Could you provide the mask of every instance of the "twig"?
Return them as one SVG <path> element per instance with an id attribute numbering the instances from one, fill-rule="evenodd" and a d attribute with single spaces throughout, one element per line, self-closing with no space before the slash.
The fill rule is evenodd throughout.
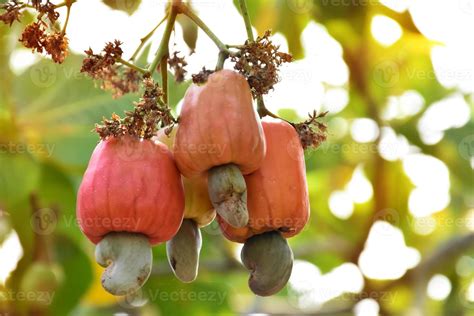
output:
<path id="1" fill-rule="evenodd" d="M 66 6 L 66 7 L 70 7 L 73 3 L 77 2 L 77 0 L 67 0 L 54 6 L 55 9 L 60 8 Z"/>
<path id="2" fill-rule="evenodd" d="M 248 13 L 247 5 L 245 0 L 239 0 L 240 10 L 241 8 L 241 13 L 243 17 L 247 34 L 248 39 L 251 43 L 255 41 L 253 33 L 252 28 L 250 17 Z M 257 101 L 257 111 L 261 119 L 262 117 L 268 116 L 279 119 L 284 120 L 267 109 L 264 102 L 263 97 L 262 95 L 258 95 L 256 99 Z M 287 122 L 289 121 L 283 120 L 286 121 Z"/>
<path id="3" fill-rule="evenodd" d="M 266 116 L 267 116 L 285 121 L 291 125 L 293 125 L 293 123 L 286 120 L 273 113 L 269 110 L 266 107 L 264 103 L 263 98 L 260 94 L 257 98 L 257 111 L 261 119 L 262 118 Z"/>
<path id="4" fill-rule="evenodd" d="M 117 61 L 118 62 L 141 73 L 145 75 L 145 74 L 149 74 L 149 71 L 146 69 L 140 67 L 136 65 L 121 58 L 118 58 Z"/>
<path id="5" fill-rule="evenodd" d="M 67 27 L 69 21 L 71 9 L 72 3 L 74 3 L 74 1 L 72 2 L 70 2 L 67 4 L 66 5 L 67 10 L 66 15 L 66 19 L 62 29 L 61 34 L 65 35 Z"/>
<path id="6" fill-rule="evenodd" d="M 143 47 L 146 42 L 152 37 L 154 33 L 163 22 L 167 20 L 168 16 L 168 14 L 166 14 L 160 22 L 147 34 L 142 38 L 139 40 L 141 41 L 139 45 L 129 60 L 133 62 Z"/>
<path id="7" fill-rule="evenodd" d="M 180 7 L 180 12 L 188 17 L 200 28 L 205 32 L 208 36 L 216 45 L 219 49 L 220 51 L 224 51 L 231 55 L 231 53 L 228 48 L 228 46 L 223 43 L 210 29 L 189 7 L 185 5 L 181 4 Z"/>
<path id="8" fill-rule="evenodd" d="M 228 57 L 229 56 L 227 52 L 225 51 L 220 51 L 218 56 L 218 60 L 216 66 L 216 71 L 221 70 L 223 69 L 225 61 Z"/>
<path id="9" fill-rule="evenodd" d="M 246 5 L 246 1 L 244 0 L 239 0 L 239 3 L 241 11 L 242 16 L 243 16 L 247 34 L 247 36 L 250 42 L 254 42 L 255 41 L 252 29 L 252 27 L 249 14 L 248 15 L 248 10 Z"/>
<path id="10" fill-rule="evenodd" d="M 160 70 L 162 79 L 163 99 L 164 103 L 167 104 L 168 104 L 168 70 L 167 66 L 168 66 L 167 62 L 167 58 L 162 58 L 160 65 Z"/>

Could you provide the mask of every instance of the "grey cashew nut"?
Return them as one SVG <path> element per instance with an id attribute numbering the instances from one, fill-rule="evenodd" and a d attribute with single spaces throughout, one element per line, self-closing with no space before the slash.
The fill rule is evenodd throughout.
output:
<path id="1" fill-rule="evenodd" d="M 208 186 L 209 196 L 213 206 L 224 221 L 237 228 L 246 226 L 248 222 L 249 218 L 247 206 L 247 189 L 245 180 L 239 168 L 233 164 L 228 164 L 211 168 L 208 174 Z"/>
<path id="2" fill-rule="evenodd" d="M 101 278 L 102 286 L 110 293 L 114 295 L 126 295 L 137 291 L 146 281 L 151 273 L 152 261 L 152 253 L 148 238 L 144 235 L 136 233 L 118 232 L 113 232 L 108 234 L 97 244 L 95 252 L 95 257 L 98 264 L 106 268 Z"/>
<path id="3" fill-rule="evenodd" d="M 184 219 L 178 232 L 172 239 L 167 242 L 167 254 L 169 263 L 173 271 L 177 278 L 186 283 L 194 281 L 196 279 L 199 265 L 199 254 L 202 246 L 201 233 L 195 221 L 191 219 Z"/>
<path id="4" fill-rule="evenodd" d="M 293 265 L 293 253 L 286 240 L 278 231 L 272 231 L 250 237 L 245 243 L 241 253 L 241 259 L 245 267 L 251 272 L 248 284 L 253 293 L 260 296 L 267 296 L 272 295 L 280 291 L 287 283 L 291 274 Z"/>

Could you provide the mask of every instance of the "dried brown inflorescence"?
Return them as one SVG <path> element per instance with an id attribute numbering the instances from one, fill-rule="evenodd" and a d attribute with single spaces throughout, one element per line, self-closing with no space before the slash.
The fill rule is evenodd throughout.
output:
<path id="1" fill-rule="evenodd" d="M 112 91 L 114 99 L 128 93 L 138 91 L 140 82 L 142 79 L 138 72 L 133 69 L 122 70 L 116 63 L 121 57 L 123 53 L 120 41 L 116 40 L 112 42 L 107 43 L 101 54 L 94 54 L 91 48 L 85 51 L 87 56 L 83 61 L 81 71 L 87 74 L 92 78 L 100 81 L 100 85 L 103 90 Z"/>
<path id="2" fill-rule="evenodd" d="M 209 70 L 204 67 L 203 67 L 201 71 L 199 73 L 195 74 L 192 75 L 192 79 L 193 83 L 198 84 L 202 84 L 206 82 L 207 82 L 208 77 L 214 72 L 213 70 Z"/>
<path id="3" fill-rule="evenodd" d="M 44 45 L 43 44 L 46 37 L 45 32 L 46 25 L 41 21 L 39 22 L 35 22 L 27 26 L 23 32 L 19 41 L 22 42 L 25 47 L 33 50 L 33 52 L 36 51 L 39 53 L 42 53 L 44 49 Z"/>
<path id="4" fill-rule="evenodd" d="M 102 125 L 96 124 L 95 129 L 95 130 L 99 135 L 101 139 L 105 139 L 111 136 L 115 136 L 115 137 L 126 134 L 125 127 L 122 123 L 122 119 L 117 114 L 113 113 L 111 119 L 106 119 L 104 116 L 102 123 Z"/>
<path id="5" fill-rule="evenodd" d="M 47 53 L 50 55 L 54 62 L 59 63 L 63 63 L 68 54 L 68 38 L 62 33 L 55 33 L 45 37 L 43 45 Z"/>
<path id="6" fill-rule="evenodd" d="M 24 7 L 25 6 L 21 3 L 17 1 L 11 1 L 1 5 L 0 4 L 0 9 L 5 10 L 5 12 L 0 15 L 0 21 L 10 26 L 16 21 L 20 22 L 20 17 L 22 13 L 21 11 Z"/>
<path id="7" fill-rule="evenodd" d="M 312 114 L 309 114 L 309 118 L 303 122 L 294 124 L 293 125 L 296 130 L 298 134 L 303 148 L 305 149 L 310 148 L 314 149 L 318 147 L 326 140 L 327 136 L 326 132 L 327 130 L 327 125 L 319 120 L 327 115 L 328 112 L 324 112 L 317 114 L 315 110 Z"/>
<path id="8" fill-rule="evenodd" d="M 125 117 L 121 118 L 114 113 L 111 120 L 104 119 L 102 125 L 96 125 L 96 131 L 102 139 L 112 136 L 132 135 L 141 138 L 148 139 L 154 136 L 159 128 L 169 126 L 168 132 L 170 132 L 175 121 L 168 106 L 162 102 L 162 98 L 163 94 L 159 86 L 150 78 L 145 78 L 143 82 L 145 89 L 144 93 L 140 101 L 134 104 L 134 110 L 125 112 Z"/>
<path id="9" fill-rule="evenodd" d="M 186 75 L 187 71 L 185 68 L 186 65 L 187 67 L 187 63 L 184 57 L 178 57 L 179 51 L 173 53 L 173 57 L 168 58 L 168 63 L 169 65 L 173 70 L 176 82 L 183 82 L 185 78 L 185 73 Z"/>
<path id="10" fill-rule="evenodd" d="M 104 54 L 95 54 L 91 48 L 85 51 L 87 57 L 83 61 L 81 72 L 85 72 L 94 79 L 100 79 L 102 74 L 103 70 L 115 64 L 118 59 L 122 57 L 123 51 L 120 47 L 122 43 L 118 40 L 113 41 L 115 42 L 108 42 L 102 51 Z"/>
<path id="11" fill-rule="evenodd" d="M 29 48 L 39 53 L 45 52 L 50 55 L 54 62 L 58 63 L 62 63 L 68 54 L 68 40 L 64 33 L 58 32 L 48 35 L 46 32 L 46 26 L 44 22 L 38 21 L 27 26 L 23 32 L 21 38 L 18 40 L 27 48 Z"/>
<path id="12" fill-rule="evenodd" d="M 254 97 L 260 96 L 268 93 L 279 80 L 278 69 L 283 63 L 292 62 L 292 55 L 285 53 L 279 51 L 279 46 L 273 44 L 269 37 L 271 36 L 271 31 L 266 31 L 264 35 L 258 38 L 253 42 L 247 41 L 240 49 L 240 54 L 231 57 L 235 64 L 234 68 L 247 78 L 247 80 L 250 86 Z"/>
<path id="13" fill-rule="evenodd" d="M 31 5 L 38 13 L 37 20 L 26 27 L 23 32 L 19 40 L 26 48 L 30 48 L 34 52 L 42 53 L 44 52 L 51 56 L 54 62 L 59 63 L 63 63 L 68 53 L 68 39 L 65 35 L 65 31 L 59 32 L 48 33 L 47 29 L 54 30 L 54 24 L 57 20 L 60 14 L 56 11 L 56 6 L 48 0 L 44 2 L 39 0 L 32 0 Z M 5 12 L 0 15 L 0 20 L 11 26 L 14 21 L 19 21 L 22 11 L 27 5 L 16 0 L 12 0 L 1 6 L 0 6 Z M 50 22 L 49 24 L 42 20 L 43 16 L 46 16 Z"/>
<path id="14" fill-rule="evenodd" d="M 139 85 L 142 78 L 136 70 L 132 69 L 128 69 L 122 70 L 120 66 L 115 65 L 105 69 L 102 73 L 100 88 L 106 91 L 111 91 L 113 98 L 118 98 L 124 95 L 124 94 L 136 92 L 139 90 Z"/>
<path id="15" fill-rule="evenodd" d="M 43 4 L 42 1 L 33 1 L 32 6 L 38 11 L 40 15 L 39 18 L 40 18 L 45 15 L 51 22 L 52 23 L 56 22 L 59 17 L 59 13 L 55 11 L 56 7 L 55 5 L 48 0 Z"/>

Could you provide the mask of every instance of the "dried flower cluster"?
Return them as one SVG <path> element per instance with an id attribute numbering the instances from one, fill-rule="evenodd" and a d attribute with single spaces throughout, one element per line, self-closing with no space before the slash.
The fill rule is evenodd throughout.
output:
<path id="1" fill-rule="evenodd" d="M 112 42 L 107 43 L 102 52 L 102 54 L 94 54 L 91 48 L 85 51 L 87 56 L 83 61 L 81 71 L 87 74 L 92 78 L 100 81 L 100 85 L 103 90 L 112 91 L 114 99 L 128 93 L 138 91 L 140 82 L 142 79 L 138 72 L 133 69 L 122 70 L 116 63 L 121 57 L 123 53 L 120 41 L 116 40 L 112 44 Z"/>
<path id="2" fill-rule="evenodd" d="M 262 37 L 258 37 L 255 42 L 251 42 L 247 41 L 240 49 L 240 54 L 231 58 L 235 63 L 234 68 L 247 78 L 247 80 L 252 90 L 254 97 L 261 95 L 267 94 L 279 80 L 278 73 L 278 69 L 281 64 L 293 61 L 292 60 L 292 55 L 285 53 L 279 51 L 279 46 L 273 44 L 269 38 L 271 35 L 271 31 L 266 31 Z"/>
<path id="3" fill-rule="evenodd" d="M 192 75 L 192 79 L 193 83 L 198 84 L 202 84 L 206 82 L 207 82 L 208 77 L 214 72 L 213 70 L 209 70 L 204 67 L 203 67 L 201 71 L 199 73 L 195 74 Z"/>
<path id="4" fill-rule="evenodd" d="M 185 66 L 187 66 L 187 63 L 184 57 L 178 57 L 179 51 L 173 53 L 173 57 L 169 58 L 168 59 L 168 63 L 169 65 L 173 70 L 176 82 L 183 82 L 185 78 L 185 74 L 187 73 Z"/>
<path id="5" fill-rule="evenodd" d="M 54 62 L 59 63 L 63 63 L 68 54 L 68 40 L 64 33 L 60 32 L 56 32 L 52 34 L 46 34 L 46 25 L 42 20 L 31 24 L 26 27 L 21 36 L 20 40 L 26 48 L 30 48 L 35 52 L 41 53 L 45 52 L 50 55 Z"/>
<path id="6" fill-rule="evenodd" d="M 315 149 L 322 143 L 326 140 L 327 136 L 326 133 L 327 129 L 327 125 L 318 120 L 326 116 L 328 112 L 324 112 L 317 114 L 315 110 L 312 114 L 309 114 L 309 118 L 305 121 L 300 123 L 294 124 L 293 125 L 297 132 L 299 136 L 303 149 L 311 148 Z"/>
<path id="7" fill-rule="evenodd" d="M 24 30 L 19 40 L 26 48 L 30 48 L 34 52 L 42 53 L 44 52 L 51 56 L 54 62 L 59 63 L 63 63 L 68 54 L 68 40 L 65 35 L 65 31 L 48 33 L 48 28 L 54 30 L 54 24 L 60 16 L 56 10 L 56 6 L 48 0 L 44 2 L 40 0 L 33 0 L 31 6 L 38 12 L 37 21 L 27 26 Z M 16 0 L 12 0 L 0 6 L 0 8 L 6 11 L 0 15 L 0 20 L 11 26 L 14 21 L 19 21 L 23 10 L 28 6 Z M 42 20 L 43 16 L 47 17 L 50 23 L 48 24 Z"/>
<path id="8" fill-rule="evenodd" d="M 102 139 L 112 136 L 132 135 L 141 138 L 148 139 L 154 136 L 159 127 L 170 126 L 169 132 L 173 126 L 175 121 L 168 106 L 161 99 L 163 94 L 159 86 L 150 78 L 145 78 L 143 82 L 145 89 L 144 93 L 140 101 L 134 104 L 134 110 L 125 112 L 125 116 L 122 120 L 118 115 L 113 114 L 111 120 L 104 119 L 102 125 L 96 125 L 96 131 Z"/>
<path id="9" fill-rule="evenodd" d="M 0 15 L 0 21 L 10 26 L 16 21 L 20 22 L 20 17 L 22 13 L 21 11 L 25 6 L 21 3 L 17 1 L 11 1 L 1 5 L 0 4 L 0 9 L 5 10 L 5 12 L 4 13 Z"/>
<path id="10" fill-rule="evenodd" d="M 40 18 L 45 15 L 46 15 L 51 22 L 52 23 L 56 22 L 59 17 L 59 13 L 55 11 L 56 7 L 55 5 L 48 0 L 47 0 L 43 5 L 41 0 L 33 0 L 32 3 L 33 7 L 38 11 L 40 15 L 39 18 Z"/>
<path id="11" fill-rule="evenodd" d="M 106 43 L 106 45 L 103 50 L 103 54 L 95 54 L 91 48 L 85 51 L 87 57 L 83 61 L 81 72 L 85 72 L 94 79 L 99 79 L 101 76 L 104 69 L 108 68 L 113 65 L 123 55 L 123 51 L 120 47 L 122 43 L 118 40 L 115 40 L 113 43 L 111 42 Z"/>
<path id="12" fill-rule="evenodd" d="M 63 63 L 68 54 L 68 39 L 63 32 L 57 32 L 50 35 L 47 35 L 44 41 L 43 45 L 46 51 L 56 63 Z"/>
<path id="13" fill-rule="evenodd" d="M 117 114 L 113 113 L 111 119 L 109 119 L 103 118 L 102 125 L 96 124 L 95 129 L 95 131 L 99 134 L 100 138 L 104 140 L 111 136 L 113 136 L 117 137 L 126 134 L 126 130 L 125 126 L 124 126 L 121 118 Z"/>
<path id="14" fill-rule="evenodd" d="M 46 38 L 45 31 L 45 27 L 44 22 L 36 22 L 31 24 L 26 27 L 21 36 L 20 40 L 26 48 L 29 48 L 33 50 L 34 53 L 35 49 L 37 52 L 42 53 L 44 49 L 43 44 L 45 36 Z"/>

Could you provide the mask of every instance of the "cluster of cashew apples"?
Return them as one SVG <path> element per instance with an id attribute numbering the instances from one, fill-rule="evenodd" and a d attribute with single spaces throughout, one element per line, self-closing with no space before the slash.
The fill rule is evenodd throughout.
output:
<path id="1" fill-rule="evenodd" d="M 192 282 L 197 276 L 200 249 L 202 244 L 200 228 L 217 219 L 223 235 L 231 241 L 243 243 L 241 258 L 244 265 L 250 272 L 249 287 L 255 294 L 263 296 L 272 295 L 284 287 L 290 276 L 293 263 L 293 254 L 286 239 L 299 233 L 309 218 L 309 207 L 303 151 L 298 135 L 291 125 L 283 121 L 261 121 L 253 107 L 251 91 L 245 78 L 234 71 L 222 70 L 211 74 L 206 83 L 191 86 L 185 95 L 178 124 L 170 134 L 161 129 L 153 139 L 141 139 L 131 136 L 109 137 L 100 141 L 93 153 L 78 193 L 77 216 L 82 231 L 96 246 L 96 261 L 106 268 L 102 276 L 103 288 L 115 295 L 125 295 L 138 290 L 150 275 L 152 264 L 151 247 L 165 241 L 169 263 L 176 276 L 183 282 Z"/>

